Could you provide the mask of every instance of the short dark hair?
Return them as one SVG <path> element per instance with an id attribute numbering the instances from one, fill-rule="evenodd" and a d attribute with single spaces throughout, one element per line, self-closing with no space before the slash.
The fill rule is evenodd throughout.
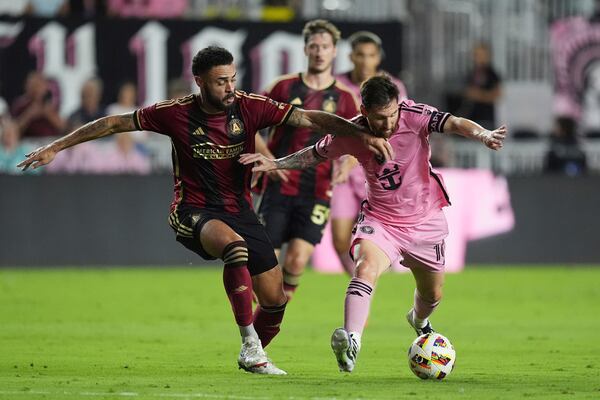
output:
<path id="1" fill-rule="evenodd" d="M 353 34 L 347 39 L 350 44 L 353 51 L 357 45 L 366 43 L 370 43 L 375 44 L 380 51 L 382 47 L 382 42 L 379 36 L 371 32 L 367 31 L 358 31 Z"/>
<path id="2" fill-rule="evenodd" d="M 360 91 L 363 106 L 367 109 L 371 110 L 385 106 L 390 103 L 394 99 L 398 99 L 399 93 L 399 89 L 391 80 L 387 75 L 377 75 L 370 78 L 362 84 Z"/>
<path id="3" fill-rule="evenodd" d="M 192 72 L 195 77 L 208 71 L 215 66 L 228 65 L 233 64 L 233 55 L 227 50 L 221 47 L 213 46 L 209 46 L 202 49 L 194 56 L 192 63 Z"/>
<path id="4" fill-rule="evenodd" d="M 339 29 L 332 23 L 326 20 L 322 19 L 316 19 L 307 22 L 304 27 L 302 32 L 305 44 L 307 44 L 311 36 L 318 33 L 329 33 L 332 37 L 335 46 L 341 37 L 341 33 Z"/>

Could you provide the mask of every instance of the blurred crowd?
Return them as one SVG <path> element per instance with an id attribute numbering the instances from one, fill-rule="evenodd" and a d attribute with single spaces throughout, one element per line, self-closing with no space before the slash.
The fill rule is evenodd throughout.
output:
<path id="1" fill-rule="evenodd" d="M 102 104 L 103 82 L 98 78 L 94 77 L 87 80 L 81 88 L 81 106 L 66 118 L 62 118 L 59 114 L 57 104 L 48 85 L 48 81 L 41 73 L 34 71 L 28 74 L 22 94 L 9 105 L 0 97 L 0 173 L 19 173 L 16 164 L 36 146 L 48 143 L 50 139 L 70 132 L 87 123 L 104 116 L 132 112 L 138 108 L 136 86 L 133 82 L 124 82 L 120 85 L 117 97 L 113 103 L 106 105 Z M 147 132 L 129 132 L 115 135 L 102 140 L 83 144 L 59 153 L 55 161 L 43 171 L 49 173 L 61 173 L 146 174 L 151 172 L 151 155 L 146 145 Z M 179 97 L 188 94 L 185 82 L 173 81 L 170 86 L 170 96 Z"/>

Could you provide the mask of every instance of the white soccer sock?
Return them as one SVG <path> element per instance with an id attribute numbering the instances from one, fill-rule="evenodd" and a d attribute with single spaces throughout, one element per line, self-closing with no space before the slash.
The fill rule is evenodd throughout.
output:
<path id="1" fill-rule="evenodd" d="M 256 332 L 253 324 L 246 326 L 239 326 L 240 333 L 242 337 L 242 339 L 249 337 L 259 338 L 257 332 Z"/>
<path id="2" fill-rule="evenodd" d="M 422 328 L 426 326 L 428 322 L 428 318 L 423 319 L 419 319 L 416 314 L 415 310 L 413 308 L 412 312 L 413 318 L 414 323 L 417 328 Z"/>

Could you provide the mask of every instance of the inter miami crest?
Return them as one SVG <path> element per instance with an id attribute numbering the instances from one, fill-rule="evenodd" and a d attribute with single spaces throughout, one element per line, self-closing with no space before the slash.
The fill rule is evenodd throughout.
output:
<path id="1" fill-rule="evenodd" d="M 229 121 L 228 126 L 228 134 L 231 136 L 238 136 L 244 133 L 244 127 L 243 123 L 240 119 L 236 118 L 234 118 Z"/>

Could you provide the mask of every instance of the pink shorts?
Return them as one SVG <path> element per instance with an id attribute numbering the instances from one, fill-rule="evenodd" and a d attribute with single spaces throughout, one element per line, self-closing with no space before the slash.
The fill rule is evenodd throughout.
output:
<path id="1" fill-rule="evenodd" d="M 347 181 L 343 183 L 334 186 L 330 206 L 330 217 L 333 219 L 356 219 L 360 210 L 361 203 L 366 197 L 365 179 L 364 171 L 361 166 L 356 166 L 351 170 Z"/>
<path id="2" fill-rule="evenodd" d="M 355 247 L 360 239 L 370 240 L 386 253 L 392 264 L 398 262 L 407 267 L 403 262 L 407 258 L 411 258 L 417 261 L 423 269 L 432 272 L 443 272 L 445 261 L 445 244 L 444 240 L 448 234 L 448 228 L 444 213 L 441 209 L 432 213 L 427 220 L 419 225 L 411 227 L 402 227 L 387 225 L 371 217 L 366 216 L 361 222 L 357 223 L 352 241 L 351 254 L 354 254 Z"/>

